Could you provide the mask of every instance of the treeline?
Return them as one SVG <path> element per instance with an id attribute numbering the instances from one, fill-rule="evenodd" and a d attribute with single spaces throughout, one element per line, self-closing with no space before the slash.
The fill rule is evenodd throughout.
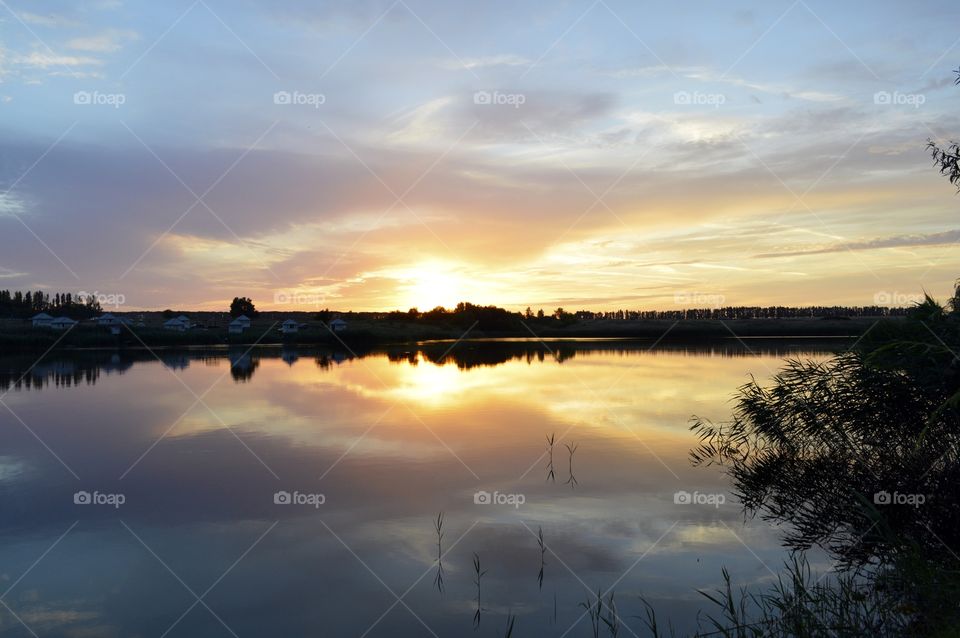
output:
<path id="1" fill-rule="evenodd" d="M 462 301 L 452 310 L 448 310 L 442 307 L 437 307 L 429 311 L 421 312 L 414 307 L 406 312 L 396 311 L 384 314 L 383 318 L 395 321 L 408 321 L 412 320 L 435 325 L 448 325 L 466 328 L 473 325 L 480 330 L 487 330 L 491 331 L 515 329 L 519 327 L 521 315 L 496 306 L 481 306 Z"/>
<path id="2" fill-rule="evenodd" d="M 18 291 L 0 290 L 0 317 L 7 317 L 26 318 L 42 312 L 54 315 L 67 315 L 74 319 L 88 318 L 102 313 L 101 305 L 95 296 L 75 296 L 71 293 L 56 293 L 52 296 L 42 291 Z"/>
<path id="3" fill-rule="evenodd" d="M 481 306 L 462 302 L 451 310 L 439 307 L 423 313 L 414 307 L 406 312 L 370 313 L 373 318 L 397 321 L 417 321 L 434 324 L 459 325 L 470 325 L 477 321 L 480 329 L 506 329 L 515 328 L 521 319 L 526 322 L 553 322 L 570 323 L 588 320 L 632 321 L 651 320 L 703 320 L 707 319 L 724 320 L 751 319 L 817 318 L 892 317 L 907 316 L 911 308 L 892 308 L 881 306 L 815 306 L 797 307 L 775 306 L 744 306 L 709 308 L 690 308 L 671 310 L 627 310 L 601 311 L 579 310 L 571 313 L 562 308 L 547 312 L 541 309 L 535 312 L 529 307 L 521 314 L 494 306 Z"/>
<path id="4" fill-rule="evenodd" d="M 764 307 L 756 306 L 738 306 L 730 307 L 640 311 L 624 310 L 598 312 L 583 310 L 570 313 L 558 308 L 549 315 L 556 319 L 595 320 L 659 320 L 714 319 L 726 320 L 745 319 L 818 318 L 886 317 L 905 316 L 910 312 L 911 308 L 891 308 L 879 306 L 819 306 L 797 307 L 773 306 Z M 527 319 L 544 318 L 542 309 L 536 314 L 529 307 L 524 314 Z"/>

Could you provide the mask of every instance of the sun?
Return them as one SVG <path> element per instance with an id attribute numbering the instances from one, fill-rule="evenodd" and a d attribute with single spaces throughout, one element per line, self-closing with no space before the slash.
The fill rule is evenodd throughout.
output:
<path id="1" fill-rule="evenodd" d="M 466 300 L 469 293 L 467 280 L 457 273 L 457 268 L 447 262 L 432 261 L 421 263 L 399 274 L 398 297 L 401 301 L 400 306 L 406 308 L 416 308 L 422 311 L 430 310 L 438 306 L 451 308 L 461 301 Z"/>

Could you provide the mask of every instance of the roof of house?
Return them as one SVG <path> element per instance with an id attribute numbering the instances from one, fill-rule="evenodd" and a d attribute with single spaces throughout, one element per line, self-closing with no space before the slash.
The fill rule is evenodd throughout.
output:
<path id="1" fill-rule="evenodd" d="M 164 325 L 183 325 L 184 323 L 184 318 L 178 317 L 179 318 L 174 318 L 170 319 L 165 322 L 164 321 Z"/>
<path id="2" fill-rule="evenodd" d="M 329 323 L 333 324 L 335 323 L 346 324 L 346 321 L 340 318 L 335 318 Z"/>
<path id="3" fill-rule="evenodd" d="M 97 318 L 101 320 L 106 319 L 113 319 L 115 318 L 113 314 L 111 313 L 106 313 Z"/>
<path id="4" fill-rule="evenodd" d="M 41 320 L 52 319 L 54 318 L 50 315 L 46 313 L 41 312 L 31 318 L 34 320 Z"/>
<path id="5" fill-rule="evenodd" d="M 296 321 L 292 319 L 286 319 L 282 324 L 282 325 L 287 326 L 292 325 L 299 326 L 300 324 Z"/>
<path id="6" fill-rule="evenodd" d="M 53 319 L 53 323 L 71 323 L 73 324 L 78 323 L 77 321 L 65 316 L 64 316 L 59 317 L 55 318 L 57 319 Z"/>
<path id="7" fill-rule="evenodd" d="M 245 315 L 240 315 L 233 320 L 236 321 L 241 321 L 248 322 L 251 320 Z"/>
<path id="8" fill-rule="evenodd" d="M 241 317 L 234 318 L 230 323 L 231 326 L 242 325 L 250 322 L 249 321 L 246 317 Z"/>

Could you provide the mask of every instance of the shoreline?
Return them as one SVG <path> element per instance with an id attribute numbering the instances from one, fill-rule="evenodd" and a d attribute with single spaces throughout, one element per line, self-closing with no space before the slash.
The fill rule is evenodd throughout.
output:
<path id="1" fill-rule="evenodd" d="M 235 347 L 296 345 L 301 346 L 366 347 L 425 343 L 448 344 L 460 341 L 477 344 L 494 340 L 524 342 L 575 340 L 657 342 L 716 342 L 765 339 L 816 339 L 839 340 L 860 337 L 880 321 L 899 321 L 889 317 L 838 318 L 740 319 L 735 320 L 701 319 L 672 321 L 668 320 L 597 320 L 558 325 L 552 320 L 533 320 L 507 330 L 481 330 L 477 327 L 407 322 L 375 321 L 354 321 L 345 331 L 334 333 L 320 322 L 313 322 L 293 335 L 280 335 L 275 322 L 255 321 L 244 335 L 229 334 L 225 328 L 212 327 L 198 328 L 185 332 L 170 331 L 155 327 L 123 327 L 120 335 L 112 335 L 109 330 L 94 325 L 81 325 L 66 331 L 7 325 L 0 327 L 0 352 L 78 349 L 119 349 L 230 346 Z"/>

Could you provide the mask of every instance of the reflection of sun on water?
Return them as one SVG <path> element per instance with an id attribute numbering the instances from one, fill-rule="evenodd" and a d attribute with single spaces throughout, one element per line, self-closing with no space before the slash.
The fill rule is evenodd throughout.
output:
<path id="1" fill-rule="evenodd" d="M 440 403 L 451 399 L 462 393 L 465 388 L 463 373 L 454 365 L 436 365 L 422 359 L 418 365 L 406 368 L 400 382 L 392 391 L 405 398 L 422 403 Z"/>

